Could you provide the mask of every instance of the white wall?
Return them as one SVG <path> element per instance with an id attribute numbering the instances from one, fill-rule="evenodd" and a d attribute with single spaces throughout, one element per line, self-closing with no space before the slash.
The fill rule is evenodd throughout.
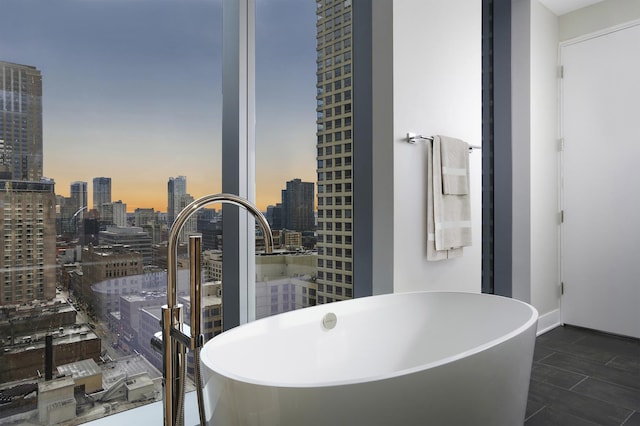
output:
<path id="1" fill-rule="evenodd" d="M 462 258 L 433 262 L 426 262 L 426 146 L 424 141 L 413 145 L 404 142 L 407 131 L 427 135 L 442 134 L 460 138 L 474 145 L 481 145 L 481 2 L 473 0 L 405 0 L 393 2 L 393 68 L 393 112 L 390 121 L 393 131 L 393 140 L 375 141 L 393 146 L 393 156 L 387 159 L 387 168 L 393 170 L 393 201 L 393 238 L 386 247 L 393 250 L 394 292 L 425 290 L 481 291 L 481 153 L 477 150 L 470 154 L 471 191 L 473 232 L 473 246 L 465 248 Z"/>
<path id="2" fill-rule="evenodd" d="M 537 0 L 531 0 L 530 76 L 530 169 L 531 269 L 531 290 L 530 301 L 538 310 L 543 320 L 547 318 L 550 325 L 559 321 L 559 242 L 559 217 L 558 162 L 559 158 L 558 145 L 558 18 Z"/>
<path id="3" fill-rule="evenodd" d="M 400 2 L 374 2 L 374 110 L 378 107 L 378 114 L 374 113 L 374 175 L 383 191 L 374 190 L 375 229 L 393 224 L 392 230 L 375 244 L 381 250 L 392 250 L 394 291 L 446 290 L 479 292 L 481 283 L 481 153 L 471 153 L 472 206 L 474 229 L 474 246 L 466 249 L 463 258 L 437 262 L 426 262 L 426 175 L 424 142 L 411 145 L 403 141 L 409 131 L 425 135 L 446 134 L 464 139 L 473 144 L 481 144 L 481 5 L 474 1 L 404 0 Z M 514 295 L 533 304 L 550 323 L 559 319 L 559 226 L 557 128 L 557 61 L 558 41 L 578 36 L 640 17 L 640 3 L 635 0 L 609 0 L 558 18 L 536 0 L 515 1 L 515 15 L 531 19 L 514 40 L 516 47 L 523 43 L 531 56 L 523 63 L 514 63 L 516 92 L 526 104 L 514 106 L 514 239 L 519 243 L 514 245 Z M 393 97 L 392 108 L 384 100 Z M 392 38 L 389 33 L 389 20 L 392 24 Z"/>

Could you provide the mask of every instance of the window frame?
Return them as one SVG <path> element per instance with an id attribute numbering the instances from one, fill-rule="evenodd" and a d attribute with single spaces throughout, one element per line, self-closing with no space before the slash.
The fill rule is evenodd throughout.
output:
<path id="1" fill-rule="evenodd" d="M 222 75 L 223 96 L 222 115 L 222 189 L 224 193 L 235 194 L 255 203 L 255 15 L 255 0 L 223 0 L 223 44 Z M 226 330 L 255 319 L 255 248 L 254 219 L 246 211 L 235 206 L 226 204 L 222 206 L 224 218 L 223 227 L 223 265 L 224 277 L 222 286 L 224 297 L 223 323 Z"/>
<path id="2" fill-rule="evenodd" d="M 234 193 L 255 203 L 255 0 L 223 0 L 223 95 L 222 184 L 223 192 Z M 227 242 L 223 247 L 224 268 L 223 291 L 225 295 L 224 324 L 225 330 L 255 319 L 255 236 L 253 230 L 253 218 L 233 205 L 224 205 L 223 239 Z M 370 2 L 362 2 L 352 6 L 352 28 L 353 45 L 358 45 L 359 49 L 352 53 L 351 63 L 345 65 L 345 70 L 354 70 L 351 91 L 354 99 L 343 108 L 351 110 L 351 103 L 371 104 L 372 68 L 372 33 L 371 20 L 372 6 Z M 372 147 L 366 143 L 370 138 L 372 130 L 372 118 L 370 109 L 354 109 L 353 130 L 353 144 L 361 155 L 353 158 L 353 175 L 370 175 L 372 165 Z M 354 283 L 357 276 L 358 286 L 354 285 L 353 297 L 362 297 L 374 294 L 371 272 L 371 240 L 368 232 L 358 234 L 354 228 L 353 238 L 354 268 Z M 371 229 L 372 218 L 371 197 L 373 186 L 370 178 L 354 180 L 353 221 L 359 223 L 360 229 Z M 376 289 L 376 293 L 393 291 L 393 283 L 389 282 L 388 287 Z"/>

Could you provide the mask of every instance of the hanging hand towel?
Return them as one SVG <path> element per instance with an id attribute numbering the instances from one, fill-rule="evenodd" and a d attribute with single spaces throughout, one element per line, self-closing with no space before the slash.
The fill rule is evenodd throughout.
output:
<path id="1" fill-rule="evenodd" d="M 443 194 L 442 188 L 441 147 L 442 141 L 440 136 L 435 136 L 433 142 L 432 168 L 433 184 L 433 195 L 435 250 L 448 250 L 471 245 L 472 240 L 471 233 L 471 223 L 470 200 L 469 194 L 463 195 L 457 195 Z"/>
<path id="2" fill-rule="evenodd" d="M 426 164 L 427 172 L 427 261 L 438 261 L 462 256 L 462 247 L 448 250 L 436 250 L 435 241 L 434 199 L 433 168 L 433 151 L 432 142 L 427 142 L 427 160 Z M 440 192 L 442 188 L 438 188 L 438 192 Z"/>
<path id="3" fill-rule="evenodd" d="M 465 142 L 461 140 L 444 136 L 439 136 L 440 140 L 442 180 L 442 184 L 443 194 L 450 195 L 464 195 L 469 194 L 469 145 Z"/>

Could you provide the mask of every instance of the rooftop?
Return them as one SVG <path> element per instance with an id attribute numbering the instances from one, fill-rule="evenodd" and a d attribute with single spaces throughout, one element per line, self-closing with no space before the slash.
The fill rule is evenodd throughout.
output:
<path id="1" fill-rule="evenodd" d="M 153 381 L 148 375 L 144 374 L 131 379 L 126 381 L 126 386 L 129 391 L 133 390 L 147 387 L 153 385 Z"/>
<path id="2" fill-rule="evenodd" d="M 5 343 L 4 348 L 5 354 L 10 353 L 20 353 L 27 350 L 33 350 L 45 347 L 45 336 L 52 333 L 53 339 L 53 344 L 56 345 L 68 344 L 86 340 L 98 339 L 98 337 L 93 331 L 88 324 L 75 324 L 71 326 L 61 327 L 57 330 L 52 332 L 40 332 L 28 335 L 24 334 L 15 336 L 13 343 Z"/>
<path id="3" fill-rule="evenodd" d="M 38 393 L 42 394 L 41 393 L 63 388 L 65 387 L 69 387 L 73 388 L 75 384 L 73 378 L 69 377 L 60 378 L 48 381 L 38 382 Z"/>
<path id="4" fill-rule="evenodd" d="M 166 298 L 166 292 L 157 291 L 155 292 L 140 292 L 143 294 L 133 295 L 123 295 L 120 297 L 130 303 L 137 302 L 141 302 L 158 299 L 159 298 Z"/>
<path id="5" fill-rule="evenodd" d="M 97 374 L 101 373 L 101 369 L 93 359 L 87 359 L 63 365 L 57 367 L 58 375 L 63 376 L 72 377 L 75 379 L 85 377 L 93 376 Z"/>
<path id="6" fill-rule="evenodd" d="M 118 359 L 102 366 L 103 382 L 103 388 L 106 389 L 110 388 L 117 381 L 124 377 L 136 376 L 137 377 L 142 373 L 147 373 L 151 380 L 155 380 L 161 378 L 162 376 L 161 372 L 156 369 L 147 359 L 140 355 L 135 354 L 133 355 Z"/>

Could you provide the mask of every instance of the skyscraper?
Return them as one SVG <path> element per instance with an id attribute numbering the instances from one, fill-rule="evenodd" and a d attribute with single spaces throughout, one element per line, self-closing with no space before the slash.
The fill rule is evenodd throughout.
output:
<path id="1" fill-rule="evenodd" d="M 168 197 L 167 218 L 169 227 L 171 227 L 180 211 L 193 201 L 195 200 L 186 190 L 187 185 L 185 176 L 179 176 L 175 178 L 170 177 L 168 183 Z M 186 221 L 180 234 L 179 241 L 182 242 L 186 242 L 189 235 L 197 231 L 197 217 L 193 216 Z"/>
<path id="2" fill-rule="evenodd" d="M 350 0 L 317 0 L 317 151 L 318 209 L 318 243 L 317 304 L 353 298 L 352 250 L 352 79 L 351 61 L 352 55 L 352 9 Z"/>
<path id="3" fill-rule="evenodd" d="M 2 113 L 0 117 L 0 179 L 28 181 L 38 181 L 42 178 L 43 168 L 42 152 L 43 154 L 42 99 L 42 77 L 40 71 L 32 66 L 16 64 L 0 61 L 0 109 Z"/>
<path id="4" fill-rule="evenodd" d="M 177 177 L 170 177 L 168 183 L 168 198 L 167 215 L 168 225 L 171 226 L 175 220 L 176 217 L 181 210 L 181 199 L 187 194 L 186 189 L 186 176 L 179 176 Z"/>
<path id="5" fill-rule="evenodd" d="M 55 252 L 56 222 L 54 182 L 42 177 L 42 75 L 34 66 L 14 64 L 0 61 L 0 224 L 0 237 L 3 242 L 0 246 L 0 305 L 28 303 L 33 300 L 52 299 L 55 295 Z"/>
<path id="6" fill-rule="evenodd" d="M 107 177 L 97 177 L 93 179 L 93 208 L 99 211 L 102 205 L 111 203 L 111 178 Z"/>
<path id="7" fill-rule="evenodd" d="M 70 184 L 70 195 L 77 213 L 80 209 L 88 207 L 88 197 L 87 182 L 79 181 L 75 181 Z"/>
<path id="8" fill-rule="evenodd" d="M 282 204 L 278 202 L 275 206 L 271 205 L 267 206 L 266 217 L 273 231 L 274 230 L 279 230 L 283 228 L 282 215 Z"/>
<path id="9" fill-rule="evenodd" d="M 282 200 L 282 213 L 283 227 L 286 229 L 300 231 L 309 231 L 315 229 L 314 210 L 314 183 L 310 182 L 302 182 L 299 178 L 286 182 L 286 189 L 282 190 L 281 194 Z"/>

